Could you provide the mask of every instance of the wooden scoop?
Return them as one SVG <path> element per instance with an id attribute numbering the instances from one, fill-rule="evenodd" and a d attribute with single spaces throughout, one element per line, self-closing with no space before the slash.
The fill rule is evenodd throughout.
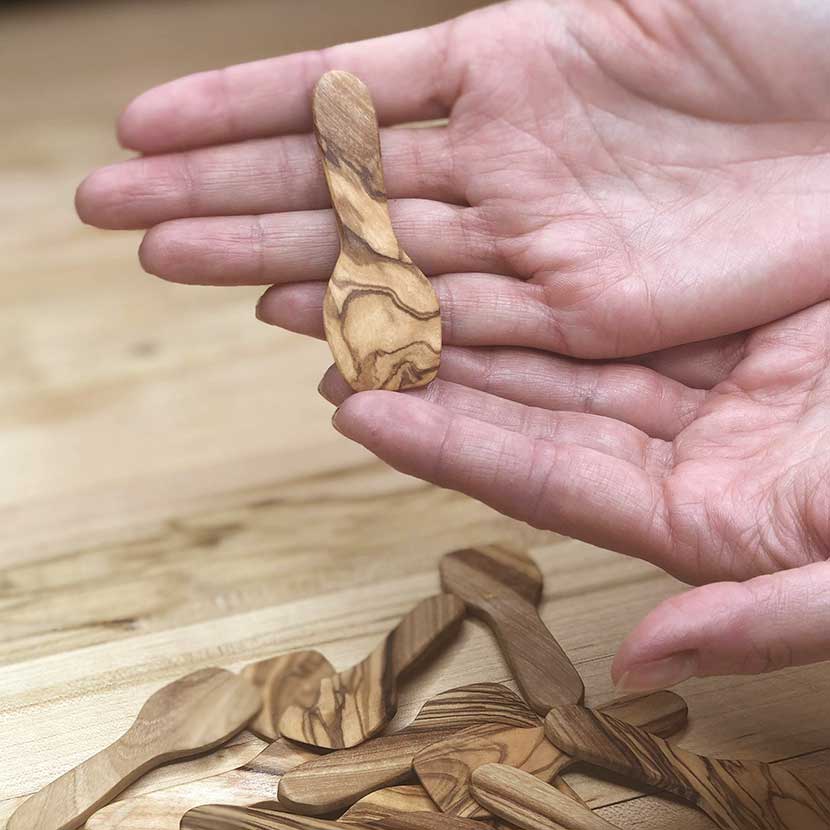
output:
<path id="1" fill-rule="evenodd" d="M 464 601 L 473 612 L 484 619 L 492 628 L 524 696 L 534 711 L 543 716 L 555 705 L 580 702 L 584 694 L 583 683 L 576 669 L 540 618 L 536 609 L 542 594 L 542 576 L 535 564 L 526 554 L 505 548 L 491 547 L 455 551 L 443 557 L 440 568 L 443 587 Z"/>
<path id="2" fill-rule="evenodd" d="M 471 818 L 485 817 L 489 814 L 476 800 L 470 790 L 471 773 L 481 765 L 496 762 L 519 768 L 544 781 L 552 780 L 575 761 L 546 738 L 544 725 L 522 728 L 493 725 L 469 728 L 441 742 L 432 744 L 416 756 L 413 765 L 422 785 L 443 812 Z M 664 735 L 674 734 L 686 724 L 688 711 L 684 700 L 674 693 L 663 691 L 612 702 L 605 709 L 620 718 Z M 578 796 L 565 784 L 566 795 L 577 800 Z"/>
<path id="3" fill-rule="evenodd" d="M 476 800 L 485 808 L 514 827 L 524 830 L 619 830 L 583 805 L 527 772 L 502 764 L 491 763 L 481 766 L 472 773 L 471 791 Z"/>
<path id="4" fill-rule="evenodd" d="M 210 668 L 193 673 L 166 686 L 150 697 L 127 732 L 113 744 L 54 781 L 25 801 L 10 818 L 6 830 L 71 830 L 80 826 L 96 810 L 146 772 L 167 762 L 205 752 L 223 743 L 242 729 L 261 707 L 261 698 L 256 689 L 236 674 L 217 668 Z"/>
<path id="5" fill-rule="evenodd" d="M 418 812 L 438 812 L 438 807 L 420 783 L 388 787 L 374 791 L 366 795 L 354 804 L 341 817 L 340 821 L 375 822 L 384 818 L 391 814 Z"/>
<path id="6" fill-rule="evenodd" d="M 323 308 L 326 337 L 339 371 L 354 390 L 411 388 L 428 384 L 438 372 L 441 347 L 441 326 L 439 304 L 430 282 L 408 257 L 395 236 L 388 210 L 383 177 L 377 119 L 367 87 L 356 77 L 344 71 L 331 71 L 320 77 L 313 95 L 313 121 L 327 183 L 336 216 L 341 250 L 328 285 Z"/>
<path id="7" fill-rule="evenodd" d="M 830 795 L 816 787 L 810 787 L 785 769 L 758 762 L 721 760 L 702 757 L 669 744 L 663 740 L 606 714 L 574 706 L 553 709 L 546 719 L 546 730 L 551 741 L 576 758 L 626 776 L 640 784 L 668 791 L 699 807 L 723 830 L 826 830 L 830 825 Z"/>
<path id="8" fill-rule="evenodd" d="M 279 801 L 294 811 L 307 814 L 327 814 L 344 808 L 372 791 L 402 782 L 412 776 L 412 762 L 416 755 L 428 746 L 472 725 L 487 723 L 517 726 L 540 726 L 539 719 L 518 696 L 501 684 L 482 683 L 446 691 L 425 702 L 415 719 L 407 726 L 395 734 L 374 738 L 359 746 L 341 750 L 316 758 L 285 774 L 279 783 Z"/>
<path id="9" fill-rule="evenodd" d="M 263 698 L 263 708 L 248 725 L 248 729 L 263 740 L 273 741 L 280 737 L 278 722 L 283 711 L 289 704 L 314 705 L 322 678 L 335 674 L 334 668 L 324 656 L 315 650 L 303 650 L 256 662 L 245 667 L 239 674 L 259 689 Z"/>
<path id="10" fill-rule="evenodd" d="M 344 748 L 354 746 L 377 734 L 393 717 L 397 709 L 397 686 L 399 677 L 415 663 L 432 647 L 456 633 L 464 614 L 464 604 L 451 594 L 440 594 L 421 601 L 366 659 L 352 668 L 321 681 L 316 701 L 310 705 L 291 705 L 283 712 L 278 725 L 282 735 L 293 740 L 324 748 Z"/>
<path id="11" fill-rule="evenodd" d="M 390 814 L 374 822 L 365 823 L 353 821 L 343 822 L 302 815 L 258 809 L 220 805 L 209 805 L 189 811 L 181 823 L 182 830 L 482 830 L 477 823 L 435 812 Z"/>

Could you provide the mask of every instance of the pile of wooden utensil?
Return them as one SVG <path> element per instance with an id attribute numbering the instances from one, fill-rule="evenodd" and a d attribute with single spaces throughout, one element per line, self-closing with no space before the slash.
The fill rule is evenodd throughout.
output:
<path id="1" fill-rule="evenodd" d="M 441 560 L 443 593 L 422 600 L 362 662 L 339 673 L 316 651 L 297 652 L 250 665 L 239 674 L 209 668 L 176 681 L 151 696 L 123 738 L 27 799 L 10 819 L 8 830 L 70 830 L 86 823 L 91 830 L 249 830 L 268 827 L 272 830 L 482 830 L 482 825 L 501 828 L 596 830 L 613 827 L 590 809 L 558 775 L 577 759 L 610 770 L 633 782 L 669 792 L 703 809 L 718 827 L 733 830 L 817 830 L 830 827 L 830 796 L 779 767 L 754 762 L 713 760 L 694 755 L 664 741 L 687 723 L 686 704 L 676 693 L 662 691 L 616 701 L 598 711 L 582 707 L 584 687 L 578 673 L 537 613 L 543 582 L 536 564 L 524 553 L 496 546 L 452 552 Z M 484 619 L 494 632 L 515 677 L 521 697 L 499 683 L 479 683 L 446 691 L 427 701 L 409 726 L 390 734 L 383 732 L 397 711 L 399 681 L 414 664 L 457 632 L 466 610 Z M 246 726 L 270 744 L 258 757 L 234 771 L 104 806 L 133 781 L 154 767 L 216 748 Z M 207 792 L 217 804 L 204 805 Z"/>

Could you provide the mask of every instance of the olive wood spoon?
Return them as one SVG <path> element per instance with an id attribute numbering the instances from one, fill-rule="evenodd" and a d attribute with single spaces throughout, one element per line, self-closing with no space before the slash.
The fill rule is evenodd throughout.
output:
<path id="1" fill-rule="evenodd" d="M 192 756 L 215 748 L 240 731 L 254 717 L 261 705 L 261 696 L 255 688 L 236 674 L 219 668 L 208 668 L 183 677 L 157 691 L 145 703 L 131 727 L 117 741 L 49 784 L 24 802 L 9 819 L 6 830 L 70 830 L 81 826 L 92 813 L 148 771 L 170 761 Z"/>
<path id="2" fill-rule="evenodd" d="M 325 73 L 316 84 L 313 99 L 313 125 L 337 222 L 341 250 L 326 290 L 323 311 L 326 337 L 339 371 L 354 390 L 414 388 L 429 383 L 438 372 L 441 347 L 441 324 L 438 300 L 430 281 L 412 262 L 395 236 L 388 209 L 383 177 L 377 118 L 367 87 L 354 75 L 338 70 Z"/>
<path id="3" fill-rule="evenodd" d="M 471 773 L 478 767 L 488 763 L 497 762 L 519 768 L 545 781 L 553 780 L 576 760 L 547 739 L 542 721 L 535 727 L 505 727 L 493 724 L 466 729 L 443 741 L 432 744 L 416 756 L 413 766 L 423 786 L 443 812 L 474 818 L 486 817 L 488 813 L 473 796 L 470 790 Z M 621 699 L 608 704 L 603 709 L 626 721 L 662 735 L 674 734 L 686 725 L 688 712 L 685 701 L 673 692 L 664 691 Z M 556 785 L 569 797 L 582 801 L 563 780 Z"/>
<path id="4" fill-rule="evenodd" d="M 338 821 L 303 815 L 260 809 L 219 805 L 207 805 L 189 811 L 181 821 L 181 830 L 482 830 L 475 822 L 435 812 L 391 813 L 373 822 Z"/>
<path id="5" fill-rule="evenodd" d="M 540 720 L 515 693 L 501 684 L 479 683 L 443 692 L 427 701 L 413 721 L 397 733 L 374 738 L 357 747 L 339 750 L 309 761 L 284 775 L 279 783 L 279 801 L 294 812 L 319 815 L 341 810 L 372 791 L 399 783 L 412 777 L 412 762 L 416 755 L 428 746 L 472 725 L 488 723 L 506 726 L 540 726 Z"/>
<path id="6" fill-rule="evenodd" d="M 345 748 L 355 746 L 379 733 L 395 714 L 398 700 L 397 689 L 398 679 L 431 649 L 457 632 L 464 614 L 464 604 L 452 594 L 439 594 L 421 601 L 363 661 L 346 671 L 321 680 L 316 700 L 311 705 L 289 705 L 282 714 L 278 726 L 281 734 L 290 739 L 322 748 Z"/>
<path id="7" fill-rule="evenodd" d="M 493 630 L 522 693 L 534 711 L 543 716 L 555 705 L 580 702 L 584 694 L 583 683 L 574 666 L 539 616 L 536 607 L 542 595 L 542 575 L 530 557 L 518 551 L 493 546 L 485 548 L 460 550 L 445 555 L 439 564 L 443 588 L 461 598 L 473 613 L 483 618 Z"/>
<path id="8" fill-rule="evenodd" d="M 504 764 L 491 763 L 481 766 L 473 772 L 471 782 L 471 793 L 479 803 L 491 813 L 522 830 L 619 830 L 582 804 L 574 800 L 527 772 Z"/>
<path id="9" fill-rule="evenodd" d="M 699 807 L 723 830 L 826 830 L 830 825 L 830 795 L 817 787 L 809 786 L 783 768 L 753 761 L 721 760 L 703 757 L 679 748 L 638 728 L 603 713 L 576 706 L 564 706 L 551 711 L 546 719 L 546 730 L 550 739 L 564 750 L 579 759 L 628 777 L 637 783 L 668 791 Z"/>

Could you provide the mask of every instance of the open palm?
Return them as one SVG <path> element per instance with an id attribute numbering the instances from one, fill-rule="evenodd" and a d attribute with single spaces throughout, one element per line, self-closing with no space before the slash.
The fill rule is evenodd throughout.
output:
<path id="1" fill-rule="evenodd" d="M 827 299 L 830 238 L 822 226 L 830 178 L 829 15 L 819 4 L 648 0 L 536 2 L 498 5 L 430 29 L 193 76 L 148 92 L 130 105 L 119 123 L 123 143 L 150 155 L 92 173 L 78 192 L 81 217 L 105 227 L 147 227 L 141 260 L 153 274 L 185 282 L 274 284 L 259 304 L 261 319 L 319 337 L 324 283 L 337 255 L 336 231 L 310 131 L 309 89 L 325 68 L 338 67 L 357 72 L 371 88 L 383 124 L 449 117 L 447 127 L 386 127 L 382 137 L 392 217 L 403 246 L 433 280 L 441 302 L 446 348 L 441 381 L 423 395 L 363 393 L 340 407 L 336 426 L 403 470 L 470 493 L 520 518 L 650 559 L 690 582 L 739 579 L 826 559 L 829 551 L 826 410 L 827 307 L 821 304 L 779 323 L 765 324 Z M 687 611 L 675 603 L 662 612 L 660 641 L 653 619 L 624 647 L 618 671 L 675 657 L 684 636 L 684 671 L 735 670 L 735 648 L 759 656 L 744 667 L 756 671 L 781 637 L 757 631 L 721 643 L 692 642 Z M 817 659 L 817 641 L 800 635 L 809 615 L 801 613 L 789 660 Z M 773 592 L 763 582 L 691 591 L 680 602 L 711 602 L 718 590 Z M 780 574 L 775 585 L 814 585 L 818 565 Z M 766 609 L 753 597 L 732 629 L 763 624 Z M 579 362 L 551 354 L 596 359 L 631 357 L 629 364 Z M 343 396 L 330 376 L 328 395 Z M 812 589 L 813 605 L 830 604 Z"/>

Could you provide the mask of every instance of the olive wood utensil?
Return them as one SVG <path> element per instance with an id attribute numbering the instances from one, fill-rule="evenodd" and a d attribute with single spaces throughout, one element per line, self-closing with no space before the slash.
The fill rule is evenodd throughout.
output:
<path id="1" fill-rule="evenodd" d="M 482 830 L 475 822 L 435 812 L 391 813 L 374 822 L 336 821 L 297 814 L 250 808 L 219 805 L 208 805 L 189 811 L 181 821 L 181 830 Z"/>
<path id="2" fill-rule="evenodd" d="M 192 673 L 169 684 L 153 694 L 144 704 L 132 726 L 116 742 L 49 784 L 24 802 L 9 819 L 6 830 L 70 830 L 81 826 L 92 813 L 148 771 L 170 761 L 196 755 L 219 746 L 242 729 L 254 716 L 261 706 L 261 695 L 248 682 L 234 673 L 216 667 Z"/>
<path id="3" fill-rule="evenodd" d="M 301 650 L 249 664 L 239 674 L 260 690 L 263 698 L 263 708 L 248 725 L 248 729 L 263 740 L 273 741 L 280 737 L 278 722 L 282 712 L 289 704 L 312 705 L 316 698 L 321 678 L 335 674 L 335 669 L 324 656 L 315 650 Z"/>
<path id="4" fill-rule="evenodd" d="M 87 821 L 85 830 L 178 830 L 183 816 L 190 810 L 209 802 L 264 808 L 281 809 L 277 797 L 279 779 L 286 772 L 317 756 L 315 752 L 280 738 L 262 750 L 260 754 L 237 769 L 169 787 L 143 795 L 114 802 L 97 811 Z"/>
<path id="5" fill-rule="evenodd" d="M 363 661 L 348 670 L 321 680 L 316 701 L 310 705 L 289 705 L 281 715 L 278 725 L 281 734 L 287 738 L 311 745 L 326 748 L 343 748 L 355 746 L 379 733 L 392 718 L 397 710 L 397 688 L 399 677 L 416 663 L 431 648 L 448 639 L 457 632 L 464 614 L 464 604 L 452 594 L 439 594 L 421 601 Z"/>
<path id="6" fill-rule="evenodd" d="M 427 701 L 413 721 L 397 733 L 374 738 L 356 747 L 340 750 L 314 759 L 286 773 L 279 783 L 279 802 L 294 811 L 307 814 L 326 814 L 342 809 L 374 790 L 399 783 L 411 777 L 413 757 L 428 746 L 472 725 L 488 723 L 512 726 L 541 726 L 540 720 L 518 696 L 503 685 L 494 683 L 480 683 L 443 692 Z"/>
<path id="7" fill-rule="evenodd" d="M 511 825 L 522 830 L 619 830 L 583 804 L 572 799 L 525 771 L 502 764 L 493 763 L 480 766 L 472 773 L 471 792 L 477 801 L 490 812 Z"/>
<path id="8" fill-rule="evenodd" d="M 830 794 L 815 786 L 809 786 L 784 768 L 753 761 L 721 760 L 703 757 L 679 748 L 636 727 L 603 713 L 576 706 L 564 706 L 551 711 L 545 720 L 548 737 L 564 750 L 579 759 L 626 776 L 637 783 L 668 791 L 699 807 L 723 830 L 826 830 L 830 825 Z"/>
<path id="9" fill-rule="evenodd" d="M 543 581 L 541 573 L 530 557 L 521 552 L 501 547 L 490 546 L 485 548 L 458 550 L 444 556 L 439 565 L 443 588 L 463 600 L 474 614 L 484 619 L 492 629 L 511 668 L 521 691 L 533 710 L 543 717 L 555 705 L 581 702 L 585 688 L 576 669 L 539 616 L 537 609 L 542 593 Z"/>
<path id="10" fill-rule="evenodd" d="M 521 769 L 545 781 L 552 780 L 575 761 L 547 739 L 544 724 L 533 727 L 503 727 L 496 725 L 472 727 L 421 751 L 415 758 L 413 766 L 423 786 L 442 811 L 456 815 L 475 818 L 487 816 L 487 812 L 476 800 L 470 791 L 471 772 L 484 764 L 497 762 Z M 663 735 L 672 735 L 684 727 L 687 721 L 687 707 L 682 698 L 672 692 L 664 691 L 622 699 L 608 704 L 603 711 L 612 712 L 617 717 Z M 578 801 L 582 801 L 565 783 L 563 793 Z"/>
<path id="11" fill-rule="evenodd" d="M 326 337 L 339 371 L 354 390 L 403 389 L 426 385 L 438 374 L 441 346 L 441 327 L 439 302 L 430 282 L 412 262 L 396 238 L 389 215 L 383 177 L 377 118 L 367 87 L 356 77 L 344 71 L 329 71 L 319 79 L 313 94 L 313 122 L 327 184 L 335 211 L 341 250 L 325 294 L 323 313 Z"/>

